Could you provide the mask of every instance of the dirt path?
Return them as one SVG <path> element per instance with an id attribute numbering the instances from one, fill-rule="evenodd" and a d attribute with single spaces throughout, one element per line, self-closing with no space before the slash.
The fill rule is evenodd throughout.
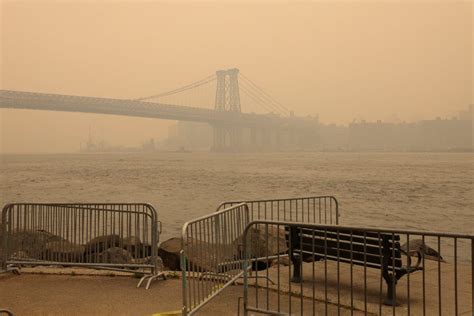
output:
<path id="1" fill-rule="evenodd" d="M 154 282 L 149 290 L 136 288 L 137 279 L 129 276 L 91 276 L 77 275 L 33 274 L 25 273 L 19 276 L 11 274 L 0 275 L 0 308 L 6 308 L 18 315 L 151 315 L 155 313 L 180 310 L 182 305 L 181 279 L 171 279 Z M 197 313 L 197 315 L 237 315 L 238 307 L 238 298 L 242 296 L 243 290 L 242 286 L 230 286 Z M 272 293 L 268 301 L 271 308 L 276 307 L 278 297 Z M 294 313 L 299 314 L 299 299 L 294 298 Z M 311 304 L 305 304 L 304 314 L 311 314 Z M 287 304 L 287 297 L 283 296 L 281 298 L 283 306 Z M 318 312 L 323 312 L 323 304 L 317 307 Z M 253 298 L 254 289 L 250 289 L 249 295 Z M 334 311 L 335 306 L 330 306 L 330 312 Z M 343 315 L 350 313 L 347 311 L 343 311 Z M 252 299 L 250 304 L 255 305 Z M 262 300 L 262 308 L 265 305 Z"/>
<path id="2" fill-rule="evenodd" d="M 9 309 L 17 315 L 147 315 L 164 311 L 177 310 L 181 309 L 181 281 L 177 279 L 155 282 L 149 290 L 136 289 L 137 279 L 130 277 L 80 276 L 23 274 L 19 276 L 13 275 L 1 276 L 0 281 L 0 306 Z"/>

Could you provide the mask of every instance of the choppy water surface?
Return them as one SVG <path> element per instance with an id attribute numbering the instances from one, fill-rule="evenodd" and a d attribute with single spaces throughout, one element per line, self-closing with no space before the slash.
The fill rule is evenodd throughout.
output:
<path id="1" fill-rule="evenodd" d="M 246 154 L 237 155 L 210 153 L 135 153 L 130 154 L 15 155 L 2 155 L 0 191 L 0 203 L 15 202 L 150 202 L 157 208 L 164 230 L 163 238 L 179 234 L 181 225 L 187 220 L 212 212 L 221 201 L 229 200 L 335 194 L 340 203 L 342 224 L 406 228 L 474 233 L 474 154 L 402 153 L 302 153 Z"/>

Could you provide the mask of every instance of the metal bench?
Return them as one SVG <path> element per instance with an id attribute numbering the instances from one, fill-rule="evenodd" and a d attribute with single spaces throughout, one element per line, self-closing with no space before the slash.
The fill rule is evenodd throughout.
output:
<path id="1" fill-rule="evenodd" d="M 388 233 L 376 233 L 334 228 L 323 229 L 319 228 L 309 228 L 297 226 L 286 227 L 286 237 L 289 249 L 289 255 L 294 267 L 291 282 L 302 282 L 301 272 L 302 268 L 302 261 L 315 260 L 332 260 L 370 268 L 381 269 L 383 277 L 387 284 L 387 297 L 384 301 L 385 305 L 397 306 L 396 295 L 396 285 L 399 279 L 405 275 L 422 269 L 420 265 L 422 256 L 418 251 L 416 264 L 412 267 L 410 254 L 400 248 L 400 235 Z M 405 267 L 402 262 L 402 253 L 408 259 Z"/>

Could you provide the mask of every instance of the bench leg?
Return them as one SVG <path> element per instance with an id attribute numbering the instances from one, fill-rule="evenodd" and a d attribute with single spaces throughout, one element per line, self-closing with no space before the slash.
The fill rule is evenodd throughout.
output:
<path id="1" fill-rule="evenodd" d="M 291 279 L 291 282 L 297 283 L 301 283 L 302 282 L 301 271 L 301 266 L 302 266 L 300 258 L 295 256 L 292 253 L 291 259 L 293 266 L 293 275 Z"/>
<path id="2" fill-rule="evenodd" d="M 384 305 L 393 306 L 397 306 L 401 305 L 397 302 L 396 296 L 396 292 L 397 278 L 393 276 L 391 276 L 386 280 L 387 286 L 387 298 L 383 301 Z"/>
<path id="3" fill-rule="evenodd" d="M 300 256 L 296 257 L 294 254 L 293 250 L 295 249 L 299 249 L 298 246 L 298 228 L 294 227 L 290 227 L 290 235 L 289 254 L 291 261 L 293 265 L 293 275 L 291 279 L 291 282 L 300 283 L 302 282 L 301 271 L 301 265 L 302 265 Z"/>

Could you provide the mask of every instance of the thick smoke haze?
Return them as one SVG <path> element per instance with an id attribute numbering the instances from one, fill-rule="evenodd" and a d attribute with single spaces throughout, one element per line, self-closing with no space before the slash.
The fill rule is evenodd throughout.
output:
<path id="1" fill-rule="evenodd" d="M 297 115 L 319 115 L 321 123 L 347 124 L 354 119 L 391 121 L 395 120 L 410 121 L 438 117 L 452 117 L 473 102 L 473 51 L 473 4 L 469 1 L 417 2 L 381 1 L 315 2 L 289 3 L 265 1 L 260 3 L 208 2 L 84 2 L 1 1 L 1 89 L 118 98 L 135 98 L 173 89 L 211 74 L 217 70 L 237 67 Z M 165 138 L 173 121 L 86 114 L 1 109 L 1 152 L 60 152 L 75 151 L 87 140 L 90 126 L 95 135 L 112 144 L 123 145 L 136 145 L 149 138 Z M 253 111 L 242 104 L 243 112 Z"/>

